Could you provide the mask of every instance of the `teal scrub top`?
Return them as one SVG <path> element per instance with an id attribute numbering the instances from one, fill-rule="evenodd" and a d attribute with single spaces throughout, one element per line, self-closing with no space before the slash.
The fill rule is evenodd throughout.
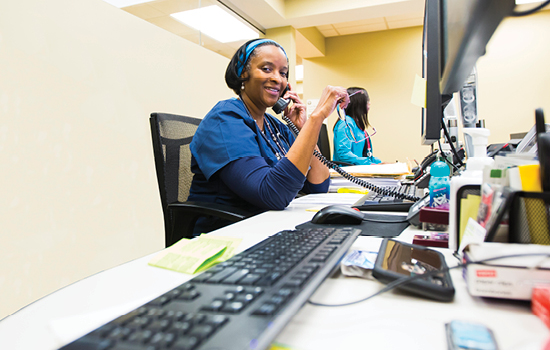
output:
<path id="1" fill-rule="evenodd" d="M 344 121 L 339 120 L 334 129 L 333 136 L 334 145 L 333 160 L 336 161 L 350 163 L 356 165 L 362 165 L 377 164 L 382 163 L 380 159 L 373 156 L 372 149 L 372 143 L 370 137 L 362 131 L 351 117 L 346 115 L 346 121 L 349 125 L 349 129 Z M 357 142 L 353 141 L 354 139 L 350 133 L 350 128 L 356 140 L 362 140 Z"/>

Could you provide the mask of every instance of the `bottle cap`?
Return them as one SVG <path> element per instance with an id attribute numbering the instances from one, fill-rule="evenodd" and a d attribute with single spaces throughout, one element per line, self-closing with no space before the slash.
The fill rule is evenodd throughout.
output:
<path id="1" fill-rule="evenodd" d="M 444 162 L 442 161 L 435 161 L 431 166 L 430 172 L 431 176 L 438 177 L 444 177 L 449 176 L 450 172 L 449 166 Z"/>
<path id="2" fill-rule="evenodd" d="M 500 169 L 491 169 L 490 174 L 490 178 L 501 178 L 502 176 L 502 170 Z"/>

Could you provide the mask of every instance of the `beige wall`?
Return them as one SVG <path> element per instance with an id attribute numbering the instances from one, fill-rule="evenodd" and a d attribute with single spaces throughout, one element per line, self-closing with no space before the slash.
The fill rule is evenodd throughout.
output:
<path id="1" fill-rule="evenodd" d="M 316 99 L 325 85 L 362 86 L 368 90 L 372 103 L 369 119 L 378 132 L 373 138 L 374 153 L 384 161 L 403 161 L 407 158 L 421 160 L 429 151 L 429 146 L 420 146 L 420 108 L 410 103 L 415 74 L 421 75 L 421 48 L 422 27 L 415 27 L 388 31 L 328 38 L 326 39 L 326 56 L 322 58 L 304 59 L 304 99 Z M 544 11 L 538 14 L 522 18 L 507 18 L 497 30 L 489 44 L 486 55 L 478 61 L 478 99 L 479 117 L 486 120 L 486 125 L 491 131 L 490 143 L 507 142 L 510 133 L 528 131 L 534 123 L 534 108 L 545 107 L 550 122 L 550 46 L 547 41 L 550 36 L 550 11 Z M 335 113 L 328 119 L 329 131 L 333 127 L 336 117 Z"/>
<path id="2" fill-rule="evenodd" d="M 120 10 L 100 0 L 30 0 L 26 1 L 3 1 L 0 5 L 0 262 L 0 318 L 49 293 L 86 276 L 158 250 L 164 246 L 163 220 L 154 166 L 148 117 L 151 112 L 159 111 L 202 116 L 219 100 L 234 95 L 225 85 L 223 77 L 228 60 Z"/>

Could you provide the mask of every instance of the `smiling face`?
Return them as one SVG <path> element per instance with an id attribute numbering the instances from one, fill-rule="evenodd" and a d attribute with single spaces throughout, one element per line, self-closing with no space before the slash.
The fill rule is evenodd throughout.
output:
<path id="1" fill-rule="evenodd" d="M 242 98 L 247 102 L 247 106 L 256 113 L 253 114 L 264 116 L 263 114 L 267 108 L 273 106 L 281 96 L 281 94 L 287 85 L 288 69 L 288 65 L 286 57 L 284 53 L 279 47 L 272 45 L 267 45 L 256 48 L 254 55 L 250 60 L 246 70 L 243 74 L 243 77 L 248 78 L 244 83 L 244 89 L 241 93 Z"/>

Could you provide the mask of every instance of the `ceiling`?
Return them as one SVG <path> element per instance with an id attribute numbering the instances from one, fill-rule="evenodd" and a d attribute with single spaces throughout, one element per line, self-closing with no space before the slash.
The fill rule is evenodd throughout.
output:
<path id="1" fill-rule="evenodd" d="M 264 32 L 267 29 L 291 26 L 297 29 L 302 29 L 314 27 L 325 37 L 331 37 L 423 25 L 424 0 L 155 0 L 146 3 L 122 8 L 126 11 L 151 23 L 224 56 L 230 58 L 244 41 L 228 43 L 220 43 L 173 19 L 170 14 L 178 12 L 217 4 L 221 7 L 234 12 Z M 306 58 L 307 54 L 302 54 L 297 46 L 297 55 Z"/>
<path id="2" fill-rule="evenodd" d="M 173 19 L 169 14 L 206 6 L 217 5 L 240 16 L 242 20 L 250 23 L 264 33 L 266 29 L 291 26 L 298 30 L 317 31 L 326 38 L 331 37 L 417 26 L 422 26 L 425 0 L 153 0 L 142 4 L 126 7 L 123 10 L 226 57 L 231 58 L 235 51 L 243 44 L 245 40 L 229 43 L 220 43 Z M 298 43 L 296 48 L 298 65 L 302 58 L 315 57 L 309 46 Z M 527 10 L 542 2 L 541 0 L 528 0 L 536 4 L 518 5 L 518 11 Z"/>

